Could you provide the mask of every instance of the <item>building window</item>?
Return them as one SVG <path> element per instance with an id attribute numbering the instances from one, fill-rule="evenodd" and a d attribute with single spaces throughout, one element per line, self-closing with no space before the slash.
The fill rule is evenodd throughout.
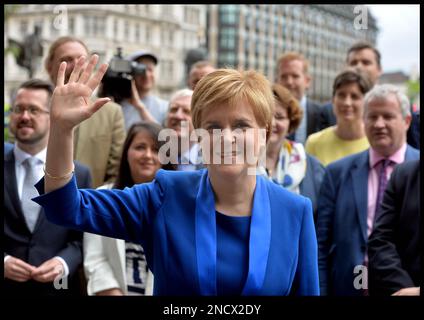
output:
<path id="1" fill-rule="evenodd" d="M 114 19 L 114 23 L 113 28 L 114 38 L 117 39 L 118 37 L 118 19 L 116 19 L 118 18 Z"/>
<path id="2" fill-rule="evenodd" d="M 51 21 L 51 25 L 50 23 L 51 29 L 51 35 L 53 38 L 57 37 L 59 33 L 57 32 L 59 31 L 57 27 L 56 29 L 55 22 L 55 18 L 52 18 Z"/>
<path id="3" fill-rule="evenodd" d="M 173 6 L 171 5 L 163 5 L 162 8 L 162 13 L 164 17 L 171 17 L 173 14 Z"/>
<path id="4" fill-rule="evenodd" d="M 226 49 L 234 49 L 236 46 L 236 34 L 234 29 L 232 28 L 222 28 L 220 34 L 220 47 Z"/>
<path id="5" fill-rule="evenodd" d="M 138 22 L 135 26 L 135 41 L 140 42 L 141 40 L 140 29 L 140 25 Z"/>
<path id="6" fill-rule="evenodd" d="M 174 65 L 172 60 L 162 60 L 161 63 L 161 76 L 168 79 L 172 80 L 174 77 L 174 73 L 173 71 Z"/>
<path id="7" fill-rule="evenodd" d="M 222 5 L 220 8 L 220 22 L 223 24 L 228 24 L 232 25 L 237 23 L 238 17 L 238 7 L 234 5 Z"/>
<path id="8" fill-rule="evenodd" d="M 146 42 L 149 43 L 150 43 L 151 39 L 151 35 L 150 33 L 151 31 L 149 26 L 146 26 L 145 33 Z"/>
<path id="9" fill-rule="evenodd" d="M 96 36 L 101 35 L 104 33 L 105 25 L 104 19 L 101 17 L 84 15 L 83 20 L 84 18 L 84 26 L 85 34 L 88 36 Z"/>
<path id="10" fill-rule="evenodd" d="M 173 46 L 174 34 L 171 28 L 168 32 L 168 44 L 171 46 Z"/>
<path id="11" fill-rule="evenodd" d="M 73 17 L 69 17 L 68 20 L 68 32 L 71 34 L 75 34 L 75 18 Z"/>
<path id="12" fill-rule="evenodd" d="M 125 39 L 129 39 L 130 37 L 130 29 L 129 22 L 127 21 L 125 21 L 124 26 L 124 35 Z"/>

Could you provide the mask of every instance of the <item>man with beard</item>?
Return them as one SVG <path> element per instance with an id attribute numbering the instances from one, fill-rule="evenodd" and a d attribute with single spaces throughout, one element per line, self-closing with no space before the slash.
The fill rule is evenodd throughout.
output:
<path id="1" fill-rule="evenodd" d="M 4 283 L 5 292 L 9 295 L 60 295 L 79 294 L 77 271 L 82 261 L 82 253 L 81 246 L 82 236 L 80 232 L 72 231 L 51 223 L 46 220 L 43 209 L 30 199 L 38 195 L 34 185 L 44 174 L 43 167 L 45 162 L 48 138 L 50 129 L 49 102 L 54 88 L 47 82 L 37 79 L 33 79 L 22 84 L 18 90 L 11 112 L 10 121 L 10 129 L 15 137 L 15 143 L 12 149 L 4 152 L 4 202 L 3 206 L 4 222 Z M 91 180 L 89 169 L 85 166 L 75 163 L 75 172 L 77 176 L 78 185 L 83 188 L 91 188 Z"/>
<path id="2" fill-rule="evenodd" d="M 98 187 L 109 181 L 113 181 L 116 177 L 120 159 L 120 154 L 125 138 L 124 118 L 121 108 L 118 104 L 109 101 L 101 110 L 85 121 L 80 124 L 74 131 L 74 159 L 88 166 L 90 169 L 93 180 L 93 187 Z M 67 62 L 67 67 L 65 73 L 65 84 L 67 83 L 76 62 L 81 56 L 88 57 L 89 51 L 86 45 L 80 39 L 68 36 L 57 38 L 51 45 L 45 63 L 45 67 L 53 84 L 56 84 L 57 71 L 60 65 L 63 61 Z"/>

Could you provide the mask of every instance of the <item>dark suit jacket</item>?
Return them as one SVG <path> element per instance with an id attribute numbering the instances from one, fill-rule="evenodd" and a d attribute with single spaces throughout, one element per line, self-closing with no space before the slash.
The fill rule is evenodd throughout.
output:
<path id="1" fill-rule="evenodd" d="M 417 149 L 420 149 L 420 114 L 417 112 L 411 112 L 412 117 L 411 119 L 411 123 L 407 133 L 407 142 L 412 146 Z"/>
<path id="2" fill-rule="evenodd" d="M 310 135 L 320 130 L 320 120 L 321 106 L 317 103 L 307 98 L 306 107 L 307 125 L 307 129 L 306 138 Z M 290 140 L 294 140 L 295 142 L 295 135 L 294 133 L 286 137 Z"/>
<path id="3" fill-rule="evenodd" d="M 376 218 L 375 226 L 368 243 L 369 261 L 369 295 L 390 295 L 403 288 L 420 286 L 420 254 L 423 250 L 419 248 L 420 228 L 420 162 L 417 160 L 404 163 L 396 167 L 392 174 L 383 199 L 381 214 Z"/>
<path id="4" fill-rule="evenodd" d="M 320 114 L 319 119 L 319 130 L 322 130 L 335 125 L 337 121 L 333 111 L 333 106 L 331 101 L 321 106 Z"/>
<path id="5" fill-rule="evenodd" d="M 314 219 L 316 222 L 316 216 L 317 204 L 318 196 L 323 178 L 324 177 L 325 169 L 321 163 L 314 157 L 307 154 L 307 167 L 305 176 L 299 186 L 300 194 L 307 197 L 311 200 L 313 208 L 314 215 Z"/>
<path id="6" fill-rule="evenodd" d="M 37 266 L 55 256 L 60 256 L 65 260 L 69 268 L 68 286 L 70 290 L 56 290 L 51 283 L 43 284 L 31 280 L 27 282 L 21 283 L 6 279 L 4 280 L 5 290 L 8 294 L 69 294 L 78 290 L 77 285 L 76 272 L 82 261 L 82 233 L 70 230 L 51 223 L 46 219 L 42 208 L 33 233 L 30 232 L 26 224 L 20 201 L 18 195 L 15 170 L 15 161 L 13 149 L 4 154 L 4 190 L 3 219 L 4 223 L 3 246 L 4 256 L 9 255 L 20 259 L 32 265 Z M 88 167 L 75 162 L 75 173 L 78 184 L 81 188 L 89 188 L 91 185 L 91 177 Z"/>
<path id="7" fill-rule="evenodd" d="M 346 157 L 334 162 L 327 166 L 318 200 L 317 221 L 317 231 L 319 256 L 320 286 L 322 295 L 361 295 L 362 291 L 354 288 L 354 280 L 359 274 L 354 274 L 354 267 L 363 265 L 367 246 L 367 199 L 369 164 L 369 150 Z M 405 161 L 419 159 L 419 151 L 408 145 L 405 155 Z"/>

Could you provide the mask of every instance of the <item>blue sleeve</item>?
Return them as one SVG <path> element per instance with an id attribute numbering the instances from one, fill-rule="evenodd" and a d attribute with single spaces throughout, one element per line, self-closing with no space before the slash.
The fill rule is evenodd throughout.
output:
<path id="1" fill-rule="evenodd" d="M 312 205 L 310 199 L 305 199 L 305 202 L 299 241 L 299 255 L 298 264 L 295 277 L 295 295 L 302 296 L 316 296 L 320 295 L 318 271 L 318 261 L 317 242 L 313 217 Z"/>
<path id="2" fill-rule="evenodd" d="M 63 187 L 44 194 L 44 177 L 35 185 L 40 195 L 33 200 L 43 207 L 47 218 L 51 222 L 69 228 L 114 238 L 118 238 L 144 244 L 146 234 L 151 234 L 149 226 L 162 204 L 164 196 L 164 183 L 159 183 L 161 173 L 158 172 L 156 179 L 150 183 L 136 185 L 131 188 L 125 188 L 124 190 L 112 189 L 93 190 L 89 189 L 78 189 L 76 183 L 75 176 Z"/>
<path id="3" fill-rule="evenodd" d="M 332 181 L 331 170 L 326 169 L 318 200 L 317 217 L 317 224 L 316 222 L 318 245 L 318 255 L 319 275 L 321 295 L 328 295 L 329 280 L 328 277 L 330 267 L 328 266 L 329 257 L 335 247 L 331 247 L 332 241 L 332 228 L 336 199 L 336 192 L 333 180 Z"/>

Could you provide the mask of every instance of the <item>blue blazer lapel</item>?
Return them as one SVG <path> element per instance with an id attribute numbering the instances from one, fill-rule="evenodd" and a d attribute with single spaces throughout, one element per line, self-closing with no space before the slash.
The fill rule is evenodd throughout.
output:
<path id="1" fill-rule="evenodd" d="M 201 295 L 217 295 L 217 248 L 215 202 L 213 194 L 213 190 L 208 175 L 208 171 L 204 170 L 202 176 L 198 193 L 196 198 L 195 221 L 196 256 L 197 260 L 198 276 L 200 291 Z M 271 232 L 271 212 L 269 195 L 265 178 L 258 175 L 256 178 L 256 186 L 254 195 L 250 230 L 249 249 L 249 265 L 247 278 L 241 295 L 257 295 L 261 290 L 265 277 L 270 246 Z"/>
<path id="2" fill-rule="evenodd" d="M 407 148 L 405 152 L 405 161 L 415 160 L 420 159 L 420 152 L 419 150 L 412 147 L 408 145 L 407 144 Z"/>
<path id="3" fill-rule="evenodd" d="M 369 154 L 368 150 L 362 153 L 352 168 L 351 172 L 351 176 L 353 187 L 353 192 L 356 205 L 356 211 L 358 218 L 362 235 L 365 242 L 367 241 L 367 220 L 368 186 L 369 162 Z"/>
<path id="4" fill-rule="evenodd" d="M 216 280 L 217 282 L 216 268 L 217 256 L 215 208 L 215 203 L 212 188 L 208 176 L 208 171 L 205 169 L 202 175 L 198 193 L 196 198 L 195 221 L 196 256 L 197 260 L 198 278 L 200 291 L 201 295 L 217 295 Z"/>
<path id="5" fill-rule="evenodd" d="M 256 179 L 256 185 L 253 202 L 249 244 L 249 264 L 248 275 L 243 290 L 242 295 L 258 295 L 258 293 L 262 287 L 265 278 L 271 240 L 271 212 L 270 201 L 265 178 L 257 174 Z"/>

